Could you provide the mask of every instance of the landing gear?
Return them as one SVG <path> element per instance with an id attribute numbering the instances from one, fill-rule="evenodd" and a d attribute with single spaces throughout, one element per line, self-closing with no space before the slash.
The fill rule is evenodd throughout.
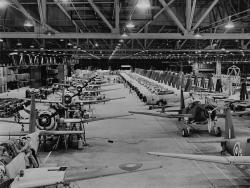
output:
<path id="1" fill-rule="evenodd" d="M 221 137 L 222 133 L 221 129 L 219 128 L 221 127 L 217 127 L 215 132 L 217 137 Z"/>
<path id="2" fill-rule="evenodd" d="M 210 132 L 209 133 L 218 137 L 221 137 L 222 133 L 221 128 L 216 126 L 213 126 Z"/>
<path id="3" fill-rule="evenodd" d="M 190 130 L 188 129 L 182 129 L 182 137 L 188 137 L 190 134 Z"/>

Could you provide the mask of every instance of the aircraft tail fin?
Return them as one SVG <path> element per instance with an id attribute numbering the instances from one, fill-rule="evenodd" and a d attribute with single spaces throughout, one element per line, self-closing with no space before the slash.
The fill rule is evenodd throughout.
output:
<path id="1" fill-rule="evenodd" d="M 225 110 L 225 139 L 231 139 L 235 138 L 234 126 L 232 121 L 232 117 L 230 109 L 229 108 Z"/>
<path id="2" fill-rule="evenodd" d="M 35 94 L 33 93 L 31 93 L 31 101 L 30 116 L 29 131 L 29 133 L 33 133 L 35 132 L 36 122 L 36 115 L 35 100 Z"/>
<path id="3" fill-rule="evenodd" d="M 181 93 L 180 98 L 181 96 L 180 101 L 180 112 L 178 113 L 182 113 L 182 112 L 185 107 L 185 101 L 183 91 L 183 89 L 181 89 Z"/>

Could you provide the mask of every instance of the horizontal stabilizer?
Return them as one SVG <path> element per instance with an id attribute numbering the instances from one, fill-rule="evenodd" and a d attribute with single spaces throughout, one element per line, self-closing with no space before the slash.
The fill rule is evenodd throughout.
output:
<path id="1" fill-rule="evenodd" d="M 197 139 L 187 140 L 188 143 L 219 143 L 226 142 L 230 139 L 221 138 L 215 139 L 217 138 L 213 139 L 208 139 L 210 140 L 201 139 L 203 140 L 199 139 L 200 140 Z"/>
<path id="2" fill-rule="evenodd" d="M 149 155 L 163 156 L 166 157 L 183 159 L 199 161 L 217 163 L 229 165 L 243 165 L 250 164 L 250 156 L 217 156 L 201 155 L 183 154 L 168 153 L 152 152 L 148 152 Z"/>
<path id="3" fill-rule="evenodd" d="M 153 116 L 165 118 L 182 118 L 186 117 L 191 118 L 193 117 L 192 114 L 164 114 L 160 113 L 162 114 L 157 113 L 141 112 L 129 111 L 129 113 L 134 114 L 138 114 L 150 116 Z"/>

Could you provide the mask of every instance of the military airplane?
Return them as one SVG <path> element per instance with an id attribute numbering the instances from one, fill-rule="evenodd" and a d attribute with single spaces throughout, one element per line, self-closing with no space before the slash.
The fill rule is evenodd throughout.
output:
<path id="1" fill-rule="evenodd" d="M 178 114 L 161 114 L 157 113 L 141 112 L 129 111 L 129 113 L 136 114 L 137 114 L 160 117 L 167 118 L 174 118 L 183 119 L 184 121 L 182 131 L 182 136 L 185 137 L 190 135 L 191 131 L 195 132 L 196 131 L 200 131 L 201 127 L 202 127 L 207 124 L 208 129 L 207 129 L 210 134 L 217 136 L 221 136 L 221 128 L 215 124 L 216 116 L 216 106 L 205 104 L 201 104 L 200 101 L 195 101 L 191 103 L 186 107 L 185 108 L 185 103 L 183 94 L 183 90 L 181 90 L 180 109 L 181 110 L 177 110 Z"/>
<path id="2" fill-rule="evenodd" d="M 108 166 L 96 168 L 78 167 L 69 167 L 65 166 L 53 167 L 42 167 L 43 164 L 45 164 L 51 152 L 49 154 L 45 159 L 44 163 L 39 165 L 42 168 L 32 168 L 26 169 L 25 156 L 25 152 L 20 152 L 15 148 L 20 148 L 19 142 L 17 140 L 13 140 L 5 143 L 0 144 L 0 146 L 4 147 L 6 151 L 0 155 L 0 187 L 20 188 L 24 188 L 43 187 L 53 185 L 63 185 L 68 186 L 72 182 L 80 180 L 84 180 L 119 174 L 128 173 L 139 171 L 156 169 L 161 168 L 161 164 L 152 162 L 138 163 L 129 163 L 121 164 L 117 166 L 113 167 L 108 167 Z M 31 112 L 29 128 L 29 134 L 25 135 L 25 138 L 29 140 L 32 151 L 32 155 L 36 157 L 39 145 L 39 137 L 42 135 L 59 135 L 82 134 L 84 131 L 47 131 L 43 130 L 35 131 L 35 126 L 36 122 L 35 117 L 36 115 L 35 110 L 34 95 L 31 96 L 32 101 L 31 108 Z M 2 132 L 1 135 L 6 136 Z M 16 134 L 11 134 L 14 136 Z"/>
<path id="3" fill-rule="evenodd" d="M 232 117 L 230 109 L 226 109 L 225 112 L 226 116 L 225 121 L 225 136 L 224 138 L 205 140 L 198 140 L 188 141 L 191 143 L 220 143 L 222 147 L 221 155 L 227 152 L 233 156 L 216 156 L 204 155 L 182 154 L 169 153 L 153 152 L 148 152 L 148 154 L 152 155 L 169 157 L 172 158 L 176 158 L 201 161 L 209 162 L 226 164 L 233 165 L 237 165 L 250 164 L 250 137 L 238 137 L 238 139 L 235 135 L 234 126 L 232 121 Z"/>

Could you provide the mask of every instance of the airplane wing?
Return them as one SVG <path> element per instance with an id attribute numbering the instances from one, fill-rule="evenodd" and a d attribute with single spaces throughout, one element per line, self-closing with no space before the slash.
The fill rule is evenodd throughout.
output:
<path id="1" fill-rule="evenodd" d="M 241 111 L 239 112 L 232 112 L 231 115 L 233 116 L 237 116 L 250 115 L 250 111 Z M 217 113 L 216 116 L 222 118 L 226 117 L 225 116 L 225 114 L 223 113 Z"/>
<path id="2" fill-rule="evenodd" d="M 153 105 L 149 107 L 149 110 L 162 108 L 166 108 L 175 107 L 179 107 L 175 105 L 171 105 L 157 106 Z"/>
<path id="3" fill-rule="evenodd" d="M 53 131 L 49 131 L 41 130 L 36 132 L 40 133 L 38 134 L 41 135 L 62 135 L 77 134 L 84 134 L 84 131 L 55 131 L 57 130 Z M 0 136 L 26 136 L 30 133 L 26 131 L 21 131 L 19 132 L 2 132 L 1 131 Z"/>
<path id="4" fill-rule="evenodd" d="M 40 130 L 39 135 L 63 135 L 78 134 L 84 134 L 84 131 L 41 131 Z"/>
<path id="5" fill-rule="evenodd" d="M 48 100 L 42 99 L 35 99 L 35 102 L 38 103 L 61 103 L 61 101 Z M 31 99 L 27 98 L 17 98 L 20 99 L 28 101 L 31 101 Z"/>
<path id="6" fill-rule="evenodd" d="M 91 92 L 89 93 L 103 92 L 112 91 L 121 89 L 123 88 L 116 88 L 114 89 L 107 89 L 93 90 L 85 90 L 82 92 Z"/>
<path id="7" fill-rule="evenodd" d="M 18 175 L 11 184 L 10 188 L 24 188 L 43 187 L 51 185 L 65 184 L 66 185 L 74 181 L 85 180 L 102 177 L 134 172 L 141 171 L 152 170 L 157 169 L 163 166 L 158 162 L 146 162 L 144 163 L 128 163 L 122 164 L 115 166 L 108 166 L 96 168 L 74 167 L 55 167 L 39 168 L 27 169 L 23 170 L 23 176 Z"/>
<path id="8" fill-rule="evenodd" d="M 4 119 L 0 118 L 0 122 L 10 123 L 19 124 L 17 123 L 22 124 L 29 124 L 29 119 L 23 119 L 19 121 L 12 120 L 6 119 Z"/>
<path id="9" fill-rule="evenodd" d="M 18 132 L 2 132 L 1 131 L 0 136 L 25 136 L 30 133 L 26 131 L 20 131 Z"/>
<path id="10" fill-rule="evenodd" d="M 97 121 L 116 118 L 122 117 L 131 116 L 131 114 L 126 114 L 124 115 L 118 115 L 110 116 L 95 118 L 81 119 L 77 118 L 63 119 L 63 118 L 59 121 L 62 123 L 81 123 L 81 122 L 85 123 Z"/>
<path id="11" fill-rule="evenodd" d="M 192 114 L 161 114 L 163 113 L 159 114 L 157 113 L 141 112 L 129 111 L 129 113 L 134 114 L 138 114 L 152 116 L 160 117 L 165 118 L 182 118 L 186 117 L 191 118 L 193 117 Z"/>
<path id="12" fill-rule="evenodd" d="M 215 139 L 217 138 L 213 139 L 204 139 L 200 140 L 202 139 L 197 139 L 187 140 L 188 143 L 219 143 L 226 142 L 230 139 L 221 138 Z"/>
<path id="13" fill-rule="evenodd" d="M 123 99 L 126 97 L 120 97 L 116 98 L 112 98 L 99 100 L 84 100 L 74 101 L 73 103 L 88 104 L 92 104 L 106 102 L 113 100 Z"/>
<path id="14" fill-rule="evenodd" d="M 250 156 L 217 156 L 201 155 L 183 154 L 168 153 L 154 152 L 148 152 L 149 155 L 164 156 L 164 157 L 175 158 L 191 160 L 207 162 L 217 163 L 229 165 L 243 165 L 250 164 Z"/>

